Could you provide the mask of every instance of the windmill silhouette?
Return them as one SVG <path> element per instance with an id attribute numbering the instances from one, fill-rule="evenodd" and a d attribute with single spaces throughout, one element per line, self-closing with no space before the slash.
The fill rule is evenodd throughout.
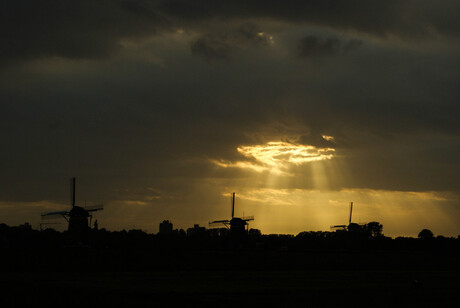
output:
<path id="1" fill-rule="evenodd" d="M 76 179 L 74 176 L 71 180 L 71 202 L 72 208 L 68 211 L 57 211 L 42 213 L 41 215 L 42 219 L 60 217 L 62 217 L 67 220 L 68 224 L 68 231 L 74 233 L 81 233 L 86 232 L 91 224 L 92 220 L 92 213 L 103 209 L 103 205 L 96 205 L 89 207 L 84 208 L 76 205 L 75 198 L 76 200 Z M 89 226 L 88 223 L 88 217 L 89 219 Z"/>
<path id="2" fill-rule="evenodd" d="M 344 231 L 349 230 L 350 225 L 352 225 L 352 224 L 356 226 L 356 225 L 361 226 L 365 225 L 365 223 L 352 223 L 352 216 L 353 206 L 353 202 L 350 202 L 350 209 L 349 220 L 348 225 L 333 225 L 329 227 L 331 228 L 329 229 L 339 231 L 337 230 L 342 230 Z"/>
<path id="3" fill-rule="evenodd" d="M 242 217 L 235 217 L 234 215 L 235 201 L 235 192 L 233 192 L 232 197 L 232 206 L 231 219 L 229 220 L 218 220 L 209 222 L 209 226 L 213 226 L 218 224 L 222 224 L 226 227 L 230 229 L 230 234 L 243 234 L 247 233 L 249 224 L 248 225 L 248 221 L 250 221 L 254 220 L 254 216 Z"/>

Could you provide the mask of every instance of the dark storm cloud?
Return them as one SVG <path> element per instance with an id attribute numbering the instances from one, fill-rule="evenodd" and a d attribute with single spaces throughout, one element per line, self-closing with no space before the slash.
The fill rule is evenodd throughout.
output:
<path id="1" fill-rule="evenodd" d="M 208 37 L 201 37 L 191 45 L 191 50 L 193 54 L 199 55 L 203 57 L 208 61 L 224 59 L 227 60 L 229 59 L 229 54 L 231 50 L 232 46 L 230 45 L 223 39 Z"/>
<path id="2" fill-rule="evenodd" d="M 36 1 L 21 0 L 17 1 L 7 1 L 3 4 L 0 17 L 2 21 L 1 33 L 2 41 L 1 62 L 47 57 L 86 58 L 104 58 L 116 52 L 120 47 L 120 41 L 124 38 L 135 38 L 154 34 L 160 29 L 167 26 L 168 22 L 154 7 L 154 2 L 142 1 L 112 1 L 108 0 L 98 1 L 60 1 L 48 0 Z"/>
<path id="3" fill-rule="evenodd" d="M 380 36 L 384 36 L 389 34 L 405 36 L 426 36 L 432 31 L 458 36 L 460 28 L 460 24 L 454 12 L 459 8 L 458 1 L 451 0 L 434 2 L 430 1 L 401 0 L 378 1 L 353 0 L 349 1 L 331 0 L 316 0 L 266 1 L 262 0 L 246 1 L 242 0 L 226 1 L 199 0 L 191 2 L 186 0 L 175 0 L 162 2 L 162 10 L 168 14 L 184 20 L 203 20 L 217 18 L 231 19 L 236 18 L 266 18 L 291 22 L 298 22 L 342 29 L 352 29 Z"/>
<path id="4" fill-rule="evenodd" d="M 263 32 L 258 26 L 252 23 L 245 23 L 225 33 L 209 34 L 198 39 L 191 45 L 191 49 L 192 53 L 200 56 L 209 61 L 218 60 L 230 60 L 232 52 L 239 49 L 243 49 L 248 46 L 261 46 L 266 45 L 270 42 L 271 37 Z"/>
<path id="5" fill-rule="evenodd" d="M 298 56 L 305 58 L 310 58 L 330 56 L 338 55 L 347 53 L 349 51 L 362 45 L 362 41 L 358 40 L 354 40 L 342 41 L 335 37 L 330 37 L 324 38 L 311 35 L 302 39 L 299 44 L 298 49 Z"/>
<path id="6" fill-rule="evenodd" d="M 40 1 L 24 0 L 9 0 L 3 4 L 0 17 L 2 21 L 1 33 L 2 45 L 0 60 L 3 64 L 10 63 L 23 59 L 32 59 L 45 57 L 88 58 L 103 58 L 111 55 L 121 48 L 123 39 L 133 39 L 145 37 L 182 27 L 204 33 L 203 37 L 194 43 L 192 49 L 206 56 L 226 57 L 230 43 L 221 36 L 208 36 L 209 30 L 215 24 L 231 21 L 261 19 L 303 24 L 336 29 L 341 31 L 352 30 L 381 37 L 393 35 L 409 39 L 419 38 L 439 34 L 458 37 L 460 24 L 456 15 L 460 5 L 457 1 L 369 1 L 363 0 L 341 1 L 337 0 L 283 1 L 247 1 L 175 0 L 167 1 L 155 0 L 149 1 L 143 0 L 64 1 L 44 0 Z"/>

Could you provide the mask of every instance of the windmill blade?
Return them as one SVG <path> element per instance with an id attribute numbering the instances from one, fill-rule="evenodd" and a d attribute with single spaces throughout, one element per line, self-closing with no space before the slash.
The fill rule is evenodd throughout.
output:
<path id="1" fill-rule="evenodd" d="M 58 216 L 69 215 L 69 211 L 55 211 L 51 212 L 45 212 L 41 214 L 42 217 L 53 216 Z"/>
<path id="2" fill-rule="evenodd" d="M 234 213 L 235 199 L 235 192 L 233 192 L 232 197 L 232 213 L 231 217 L 233 218 L 234 217 Z"/>
<path id="3" fill-rule="evenodd" d="M 346 230 L 347 226 L 345 225 L 331 225 L 330 228 L 332 230 Z"/>
<path id="4" fill-rule="evenodd" d="M 55 212 L 50 212 L 42 213 L 41 216 L 42 221 L 47 221 L 61 219 L 63 218 L 67 220 L 68 222 L 69 211 L 53 211 Z"/>
<path id="5" fill-rule="evenodd" d="M 75 206 L 76 194 L 76 178 L 74 177 L 72 177 L 70 181 L 71 189 L 70 194 L 71 192 L 71 204 L 73 208 Z"/>
<path id="6" fill-rule="evenodd" d="M 101 207 L 98 208 L 88 209 L 85 210 L 88 212 L 93 212 L 105 209 Z"/>
<path id="7" fill-rule="evenodd" d="M 218 224 L 222 224 L 226 226 L 228 228 L 229 223 L 230 225 L 230 221 L 228 220 L 219 220 L 217 221 L 213 221 L 209 222 L 209 226 L 212 226 Z"/>
<path id="8" fill-rule="evenodd" d="M 223 224 L 227 223 L 231 223 L 230 222 L 229 220 L 218 220 L 216 221 L 212 221 L 208 223 L 210 224 L 214 224 L 225 223 Z"/>
<path id="9" fill-rule="evenodd" d="M 254 216 L 248 216 L 240 218 L 244 221 L 249 221 L 254 220 Z"/>
<path id="10" fill-rule="evenodd" d="M 354 202 L 350 202 L 350 211 L 349 220 L 349 224 L 351 224 L 352 218 L 353 203 Z"/>
<path id="11" fill-rule="evenodd" d="M 89 206 L 84 208 L 86 211 L 91 212 L 102 210 L 104 209 L 104 205 L 102 204 L 97 204 L 99 205 L 95 205 Z"/>

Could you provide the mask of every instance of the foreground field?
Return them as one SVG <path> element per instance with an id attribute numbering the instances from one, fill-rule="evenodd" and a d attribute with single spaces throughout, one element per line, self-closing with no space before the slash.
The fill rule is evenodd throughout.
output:
<path id="1" fill-rule="evenodd" d="M 43 259 L 43 255 L 21 255 L 9 260 L 11 267 L 2 262 L 3 269 L 0 276 L 1 302 L 2 307 L 17 307 L 41 305 L 62 305 L 66 307 L 101 306 L 190 307 L 229 307 L 233 306 L 252 307 L 372 307 L 406 306 L 437 307 L 456 306 L 460 301 L 460 271 L 455 254 L 434 255 L 430 253 L 324 252 L 286 253 L 272 252 L 255 253 L 239 252 L 186 252 L 160 255 L 153 252 L 142 252 L 114 255 L 88 250 L 69 259 L 69 251 Z"/>
<path id="2" fill-rule="evenodd" d="M 239 306 L 253 306 L 278 307 L 299 305 L 305 307 L 362 307 L 367 306 L 382 307 L 406 305 L 411 308 L 415 305 L 425 307 L 456 306 L 460 297 L 457 293 L 460 289 L 459 272 L 432 271 L 252 271 L 189 271 L 185 272 L 119 272 L 77 273 L 73 272 L 23 273 L 9 273 L 1 277 L 2 303 L 4 307 L 43 305 L 53 305 L 61 303 L 68 307 L 83 306 L 130 306 L 134 305 L 159 306 L 204 306 L 222 307 Z"/>

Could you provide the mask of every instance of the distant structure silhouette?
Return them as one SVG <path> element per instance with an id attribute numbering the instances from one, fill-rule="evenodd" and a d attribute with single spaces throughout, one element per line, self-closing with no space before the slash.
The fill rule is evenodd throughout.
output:
<path id="1" fill-rule="evenodd" d="M 188 228 L 186 232 L 186 235 L 189 237 L 197 237 L 204 236 L 206 232 L 206 228 L 204 227 L 200 227 L 199 224 L 194 224 L 194 227 L 192 228 Z"/>
<path id="2" fill-rule="evenodd" d="M 218 220 L 209 222 L 209 225 L 212 226 L 220 224 L 222 224 L 226 227 L 230 229 L 230 233 L 231 235 L 242 234 L 247 234 L 249 225 L 248 222 L 254 220 L 254 216 L 242 217 L 235 217 L 234 215 L 235 199 L 235 192 L 233 192 L 232 197 L 232 204 L 231 219 L 229 220 Z"/>
<path id="3" fill-rule="evenodd" d="M 25 223 L 18 226 L 21 229 L 28 230 L 32 230 L 32 226 L 29 222 L 25 222 Z"/>
<path id="4" fill-rule="evenodd" d="M 164 235 L 169 235 L 173 233 L 173 224 L 168 220 L 164 220 L 163 222 L 159 224 L 159 234 Z"/>
<path id="5" fill-rule="evenodd" d="M 90 207 L 84 208 L 76 205 L 76 179 L 74 176 L 71 180 L 71 202 L 72 208 L 68 211 L 56 211 L 52 212 L 42 213 L 42 219 L 56 217 L 60 216 L 67 220 L 68 224 L 68 231 L 76 234 L 80 234 L 86 232 L 91 224 L 92 217 L 92 213 L 96 211 L 103 210 L 103 205 L 98 205 Z"/>
<path id="6" fill-rule="evenodd" d="M 42 221 L 39 225 L 39 230 L 42 231 L 48 228 L 47 226 L 52 225 L 58 225 L 62 223 L 58 222 L 44 222 Z"/>
<path id="7" fill-rule="evenodd" d="M 364 223 L 359 223 L 361 224 L 353 223 L 352 222 L 353 203 L 354 202 L 350 202 L 350 209 L 349 220 L 348 225 L 334 225 L 330 226 L 330 229 L 333 231 L 345 231 L 350 229 L 350 226 L 354 227 L 355 226 L 363 226 L 366 224 Z"/>

